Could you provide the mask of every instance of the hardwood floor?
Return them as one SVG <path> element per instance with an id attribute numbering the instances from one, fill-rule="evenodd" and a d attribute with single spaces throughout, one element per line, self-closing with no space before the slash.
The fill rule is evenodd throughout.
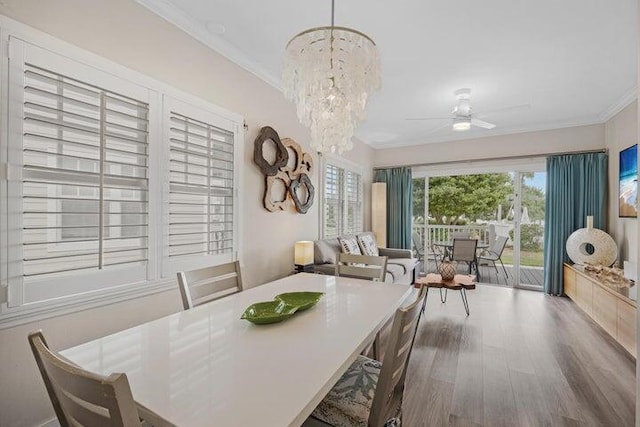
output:
<path id="1" fill-rule="evenodd" d="M 483 285 L 468 293 L 471 313 L 467 318 L 458 292 L 450 292 L 447 303 L 441 304 L 437 291 L 430 290 L 426 314 L 421 320 L 407 375 L 402 424 L 409 427 L 435 426 L 633 426 L 635 407 L 635 361 L 612 339 L 567 298 L 550 297 L 538 292 Z"/>
<path id="2" fill-rule="evenodd" d="M 510 265 L 505 266 L 508 276 L 505 276 L 501 267 L 498 263 L 498 270 L 496 270 L 491 266 L 482 265 L 480 268 L 481 278 L 482 283 L 492 284 L 506 286 L 514 286 L 514 267 Z M 521 267 L 521 282 L 524 284 L 535 286 L 542 288 L 544 280 L 543 273 L 543 269 L 539 267 Z M 421 262 L 418 271 L 435 272 L 437 271 L 434 261 L 430 258 L 424 266 Z"/>

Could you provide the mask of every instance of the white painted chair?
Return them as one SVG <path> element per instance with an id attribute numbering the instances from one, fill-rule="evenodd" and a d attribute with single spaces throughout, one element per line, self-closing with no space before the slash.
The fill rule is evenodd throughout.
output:
<path id="1" fill-rule="evenodd" d="M 402 400 L 407 367 L 421 314 L 421 303 L 425 293 L 421 289 L 415 301 L 408 306 L 397 310 L 394 318 L 384 364 L 360 355 L 313 412 L 311 417 L 304 423 L 302 427 L 325 426 L 348 426 L 391 427 L 400 426 Z"/>
<path id="2" fill-rule="evenodd" d="M 242 291 L 242 282 L 240 264 L 238 260 L 230 263 L 177 273 L 177 277 L 182 299 L 184 310 Z"/>
<path id="3" fill-rule="evenodd" d="M 384 282 L 387 269 L 387 262 L 388 258 L 385 256 L 375 256 L 357 255 L 342 253 L 338 253 L 335 274 L 337 276 L 363 279 Z"/>
<path id="4" fill-rule="evenodd" d="M 335 273 L 336 276 L 355 278 L 375 281 L 384 282 L 386 275 L 388 258 L 385 256 L 372 256 L 348 254 L 344 253 L 339 253 L 337 257 Z M 362 354 L 371 354 L 375 360 L 379 357 L 379 344 L 380 338 L 378 333 L 373 342 Z"/>
<path id="5" fill-rule="evenodd" d="M 114 373 L 107 377 L 84 370 L 54 354 L 49 348 L 41 331 L 36 331 L 29 334 L 28 339 L 34 356 L 59 422 L 62 427 L 76 426 L 92 426 L 129 427 L 143 425 L 137 406 L 133 398 L 126 374 L 120 373 Z M 162 419 L 158 415 L 154 415 L 154 423 Z M 172 425 L 164 420 L 160 425 Z"/>

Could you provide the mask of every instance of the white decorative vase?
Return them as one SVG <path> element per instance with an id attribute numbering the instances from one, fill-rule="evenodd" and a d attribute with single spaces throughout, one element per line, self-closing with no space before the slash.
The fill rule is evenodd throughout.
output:
<path id="1" fill-rule="evenodd" d="M 615 242 L 612 237 L 605 232 L 601 230 L 593 228 L 593 216 L 587 216 L 587 227 L 577 230 L 570 235 L 566 243 L 566 248 L 569 258 L 576 264 L 586 264 L 607 266 L 611 266 L 617 259 L 617 247 Z M 590 254 L 586 249 L 589 244 L 593 247 L 594 251 Z"/>

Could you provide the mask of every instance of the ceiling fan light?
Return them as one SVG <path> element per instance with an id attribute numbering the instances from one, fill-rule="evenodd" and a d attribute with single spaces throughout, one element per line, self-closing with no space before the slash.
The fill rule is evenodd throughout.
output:
<path id="1" fill-rule="evenodd" d="M 464 118 L 458 118 L 454 119 L 453 127 L 453 131 L 458 131 L 458 132 L 471 130 L 470 129 L 471 127 L 471 123 L 470 119 Z"/>

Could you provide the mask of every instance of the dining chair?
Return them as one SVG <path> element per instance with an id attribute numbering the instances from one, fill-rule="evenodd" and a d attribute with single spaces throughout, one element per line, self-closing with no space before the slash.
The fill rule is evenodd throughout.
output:
<path id="1" fill-rule="evenodd" d="M 497 236 L 495 240 L 489 249 L 478 256 L 478 263 L 480 264 L 484 261 L 491 262 L 497 273 L 498 271 L 496 261 L 500 262 L 506 278 L 509 278 L 508 273 L 501 259 L 502 254 L 505 248 L 508 241 L 508 237 L 504 236 Z"/>
<path id="2" fill-rule="evenodd" d="M 358 426 L 381 427 L 399 426 L 401 422 L 401 414 L 405 380 L 408 363 L 413 346 L 421 313 L 421 303 L 424 293 L 420 291 L 416 300 L 406 307 L 398 309 L 395 314 L 385 357 L 383 363 L 359 355 L 355 362 L 351 365 L 312 413 L 311 417 L 304 423 L 302 427 L 327 426 Z"/>
<path id="3" fill-rule="evenodd" d="M 177 273 L 177 277 L 182 299 L 184 310 L 242 291 L 242 280 L 239 260 L 234 262 L 187 271 L 182 271 Z"/>
<path id="4" fill-rule="evenodd" d="M 376 256 L 356 255 L 344 253 L 339 253 L 337 259 L 335 271 L 336 276 L 355 278 L 384 282 L 386 275 L 388 258 L 385 256 Z"/>
<path id="5" fill-rule="evenodd" d="M 50 350 L 42 332 L 38 330 L 29 334 L 28 338 L 30 346 L 59 422 L 62 427 L 75 426 L 108 426 L 119 427 L 142 426 L 138 408 L 133 398 L 126 374 L 122 373 L 113 373 L 107 377 L 87 371 L 59 357 Z"/>
<path id="6" fill-rule="evenodd" d="M 476 252 L 478 240 L 476 239 L 466 239 L 454 239 L 453 244 L 451 258 L 452 261 L 461 262 L 468 264 L 469 268 L 469 275 L 472 271 L 472 268 L 475 267 L 477 273 L 477 261 Z"/>
<path id="7" fill-rule="evenodd" d="M 386 275 L 388 258 L 385 256 L 372 256 L 358 255 L 343 253 L 339 253 L 337 259 L 335 271 L 336 276 L 355 278 L 375 281 L 384 282 Z M 379 350 L 380 334 L 378 333 L 371 344 L 364 350 L 363 354 L 369 354 L 370 352 L 374 359 L 377 359 L 379 355 Z"/>

